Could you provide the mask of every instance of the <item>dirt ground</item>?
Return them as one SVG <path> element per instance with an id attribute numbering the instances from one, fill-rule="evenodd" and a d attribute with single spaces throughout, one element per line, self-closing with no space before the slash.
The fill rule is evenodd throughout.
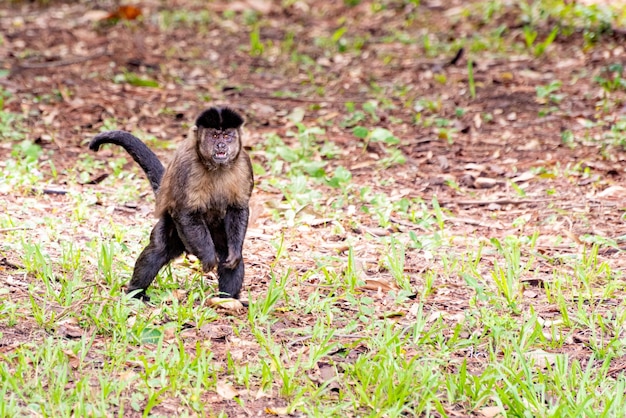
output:
<path id="1" fill-rule="evenodd" d="M 417 11 L 404 2 L 389 2 L 388 10 L 374 12 L 367 1 L 351 8 L 342 2 L 297 2 L 285 7 L 276 2 L 253 0 L 225 3 L 182 0 L 167 2 L 172 24 L 165 31 L 164 2 L 140 1 L 141 19 L 115 22 L 104 19 L 116 6 L 102 1 L 98 10 L 89 2 L 16 3 L 0 7 L 0 26 L 4 42 L 0 44 L 0 67 L 9 73 L 0 79 L 0 87 L 10 93 L 4 110 L 25 115 L 30 138 L 47 150 L 61 176 L 55 183 L 63 187 L 63 172 L 71 172 L 79 155 L 86 152 L 86 142 L 110 119 L 117 121 L 117 128 L 148 133 L 161 140 L 180 141 L 196 115 L 211 103 L 229 104 L 246 114 L 249 149 L 269 133 L 278 133 L 287 143 L 294 140 L 284 134 L 295 127 L 290 118 L 295 109 L 304 109 L 304 125 L 325 127 L 327 139 L 339 145 L 343 155 L 334 162 L 351 170 L 354 183 L 385 192 L 393 198 L 421 198 L 430 205 L 434 195 L 448 215 L 445 228 L 450 252 L 462 252 L 483 240 L 539 233 L 534 281 L 551 280 L 555 260 L 586 251 L 602 238 L 599 258 L 618 272 L 624 268 L 622 253 L 616 249 L 626 238 L 623 210 L 626 186 L 624 141 L 611 137 L 624 112 L 624 90 L 606 93 L 593 78 L 606 75 L 605 67 L 625 60 L 623 34 L 604 34 L 602 42 L 586 49 L 582 30 L 558 36 L 545 54 L 537 57 L 521 50 L 517 55 L 465 50 L 456 61 L 457 39 L 469 39 L 476 30 L 484 34 L 501 26 L 507 27 L 506 41 L 524 43 L 519 15 L 507 13 L 488 23 L 460 14 L 465 1 L 423 1 Z M 346 101 L 360 105 L 374 98 L 380 103 L 375 120 L 363 124 L 388 128 L 400 139 L 407 163 L 382 170 L 377 163 L 386 154 L 374 143 L 365 150 L 346 120 Z M 250 276 L 266 278 L 248 283 L 252 294 L 263 291 L 273 253 L 264 238 L 286 228 L 274 224 L 262 205 L 282 197 L 270 190 L 255 190 L 256 214 L 249 233 Z M 323 240 L 329 231 L 315 226 L 289 233 L 290 262 L 301 271 L 311 266 L 306 255 L 311 250 L 336 252 L 336 244 Z M 465 309 L 472 294 L 461 277 L 448 277 L 442 273 L 428 309 L 454 314 Z M 318 42 L 321 37 L 330 37 L 345 22 L 351 33 L 366 39 L 359 53 L 332 53 Z M 230 9 L 237 17 L 252 9 L 261 17 L 260 36 L 267 50 L 257 57 L 249 53 L 250 35 L 239 19 L 215 19 Z M 407 254 L 407 270 L 418 288 L 423 270 L 440 268 L 442 262 L 417 249 Z M 392 227 L 382 231 L 372 217 L 359 218 L 366 232 L 385 234 L 416 229 L 415 225 L 395 217 Z M 418 39 L 428 33 L 434 44 L 450 45 L 429 54 L 422 44 L 385 39 L 399 30 Z M 554 310 L 530 284 L 524 300 L 547 320 Z M 158 81 L 159 87 L 139 86 L 113 80 L 126 72 Z M 416 123 L 416 113 L 453 121 L 448 130 Z M 535 88 L 561 80 L 558 100 L 541 99 Z M 358 257 L 375 266 L 379 255 L 364 242 L 355 248 Z M 587 337 L 579 334 L 566 349 L 579 358 L 588 356 L 583 343 Z M 473 60 L 476 96 L 471 98 L 467 59 Z M 176 10 L 191 11 L 200 21 L 192 23 L 176 18 Z M 0 144 L 0 160 L 9 157 L 13 144 L 7 141 Z M 23 197 L 8 191 L 0 197 L 19 206 Z M 312 58 L 313 62 L 293 62 L 293 50 Z M 287 34 L 293 34 L 292 50 L 280 51 Z M 417 14 L 410 27 L 401 17 L 409 13 Z M 252 153 L 253 159 L 263 165 L 264 155 Z M 63 196 L 44 196 L 50 200 L 63 203 Z M 144 216 L 142 204 L 134 216 Z M 620 301 L 604 300 L 607 307 Z M 95 182 L 80 187 L 101 187 Z M 538 35 L 544 39 L 550 27 Z M 167 160 L 168 151 L 158 151 Z M 8 330 L 16 341 L 15 329 Z"/>

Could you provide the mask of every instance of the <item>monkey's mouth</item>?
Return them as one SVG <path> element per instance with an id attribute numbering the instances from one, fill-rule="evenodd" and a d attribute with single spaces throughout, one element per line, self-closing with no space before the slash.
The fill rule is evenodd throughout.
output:
<path id="1" fill-rule="evenodd" d="M 214 152 L 213 155 L 213 160 L 216 162 L 223 162 L 227 160 L 228 158 L 228 152 Z"/>

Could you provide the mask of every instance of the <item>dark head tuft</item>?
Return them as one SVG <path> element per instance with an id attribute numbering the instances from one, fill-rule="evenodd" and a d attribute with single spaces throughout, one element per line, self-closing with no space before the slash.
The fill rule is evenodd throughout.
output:
<path id="1" fill-rule="evenodd" d="M 211 107 L 200 114 L 196 121 L 196 126 L 204 128 L 209 128 L 221 130 L 230 129 L 235 129 L 239 128 L 243 125 L 244 121 L 241 115 L 232 109 L 227 107 Z"/>

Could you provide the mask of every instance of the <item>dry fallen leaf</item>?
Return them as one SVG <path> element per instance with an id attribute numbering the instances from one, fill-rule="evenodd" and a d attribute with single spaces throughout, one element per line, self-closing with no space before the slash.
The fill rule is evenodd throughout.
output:
<path id="1" fill-rule="evenodd" d="M 14 343 L 4 345 L 0 345 L 0 353 L 8 353 L 13 351 L 19 347 L 21 345 L 20 344 L 16 342 L 12 342 Z"/>
<path id="2" fill-rule="evenodd" d="M 128 370 L 118 375 L 117 380 L 121 382 L 132 382 L 137 378 L 138 374 L 133 370 Z"/>
<path id="3" fill-rule="evenodd" d="M 484 418 L 490 418 L 503 417 L 505 416 L 503 412 L 500 407 L 496 406 L 489 406 L 491 407 L 486 407 L 481 409 L 479 412 Z"/>
<path id="4" fill-rule="evenodd" d="M 287 407 L 265 407 L 265 412 L 272 415 L 288 415 L 289 413 L 289 408 Z"/>
<path id="5" fill-rule="evenodd" d="M 209 300 L 209 305 L 214 307 L 223 309 L 231 313 L 239 313 L 245 310 L 245 308 L 239 300 L 231 298 L 226 298 L 214 297 Z"/>
<path id="6" fill-rule="evenodd" d="M 225 382 L 218 382 L 216 386 L 216 392 L 223 398 L 229 400 L 231 400 L 238 396 L 239 396 L 239 392 L 229 383 Z"/>
<path id="7" fill-rule="evenodd" d="M 318 362 L 318 366 L 320 374 L 320 378 L 322 383 L 328 382 L 328 389 L 332 391 L 339 391 L 339 384 L 337 381 L 337 375 L 335 367 L 328 363 L 324 362 Z"/>
<path id="8" fill-rule="evenodd" d="M 536 139 L 532 139 L 521 145 L 516 148 L 519 151 L 529 151 L 538 150 L 542 147 L 541 146 L 540 142 Z"/>
<path id="9" fill-rule="evenodd" d="M 463 166 L 464 170 L 469 171 L 481 172 L 487 170 L 487 166 L 485 164 L 473 163 L 468 163 Z"/>
<path id="10" fill-rule="evenodd" d="M 616 185 L 607 188 L 595 195 L 600 198 L 613 199 L 622 199 L 626 198 L 626 187 Z"/>
<path id="11" fill-rule="evenodd" d="M 87 11 L 82 17 L 82 21 L 83 20 L 87 22 L 95 22 L 107 19 L 110 14 L 110 13 L 107 12 L 103 10 L 89 10 L 91 11 Z"/>
<path id="12" fill-rule="evenodd" d="M 559 354 L 554 353 L 550 353 L 543 350 L 536 350 L 526 353 L 525 355 L 527 358 L 534 361 L 535 366 L 542 368 L 545 368 L 548 364 L 553 365 L 556 361 L 556 359 Z"/>
<path id="13" fill-rule="evenodd" d="M 394 283 L 385 280 L 379 279 L 365 279 L 366 284 L 358 288 L 358 290 L 367 290 L 382 291 L 387 292 L 393 290 L 399 290 L 398 286 Z"/>
<path id="14" fill-rule="evenodd" d="M 527 171 L 511 179 L 512 182 L 517 183 L 525 182 L 534 178 L 535 174 L 529 171 Z"/>
<path id="15" fill-rule="evenodd" d="M 498 181 L 495 179 L 484 177 L 479 177 L 475 179 L 474 183 L 474 187 L 478 189 L 486 189 L 491 188 L 497 185 Z"/>
<path id="16" fill-rule="evenodd" d="M 134 20 L 142 14 L 141 10 L 137 7 L 129 5 L 120 5 L 117 10 L 109 14 L 106 18 L 108 20 Z"/>
<path id="17" fill-rule="evenodd" d="M 80 365 L 80 360 L 72 351 L 68 350 L 63 350 L 64 354 L 68 357 L 68 360 L 70 365 L 73 369 L 77 369 Z"/>
<path id="18" fill-rule="evenodd" d="M 77 325 L 76 320 L 67 320 L 60 323 L 58 327 L 57 332 L 64 337 L 69 338 L 80 338 L 84 335 L 85 331 L 81 327 Z"/>
<path id="19" fill-rule="evenodd" d="M 229 336 L 233 334 L 232 327 L 224 324 L 209 323 L 204 325 L 198 330 L 202 335 L 214 340 L 220 339 L 224 339 Z"/>

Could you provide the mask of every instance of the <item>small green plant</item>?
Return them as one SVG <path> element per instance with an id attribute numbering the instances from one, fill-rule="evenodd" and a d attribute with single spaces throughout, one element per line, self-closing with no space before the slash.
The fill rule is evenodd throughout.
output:
<path id="1" fill-rule="evenodd" d="M 394 237 L 392 236 L 389 243 L 389 249 L 385 258 L 386 264 L 393 277 L 400 288 L 409 292 L 411 292 L 410 279 L 404 272 L 405 260 L 405 250 L 404 245 Z"/>
<path id="2" fill-rule="evenodd" d="M 268 320 L 271 314 L 276 308 L 278 302 L 285 299 L 286 295 L 286 287 L 289 282 L 288 278 L 291 276 L 292 272 L 290 269 L 286 269 L 282 274 L 277 275 L 274 271 L 270 272 L 270 279 L 265 296 L 250 303 L 248 311 L 248 317 L 251 322 L 257 321 L 264 322 Z"/>
<path id="3" fill-rule="evenodd" d="M 521 242 L 515 237 L 508 237 L 502 242 L 495 238 L 491 238 L 491 242 L 504 259 L 503 267 L 498 260 L 494 260 L 494 266 L 491 274 L 499 294 L 505 298 L 507 306 L 515 312 L 519 311 L 518 303 L 521 297 L 522 287 L 520 280 L 522 274 L 532 262 L 532 258 L 523 264 L 521 254 Z"/>
<path id="4" fill-rule="evenodd" d="M 541 42 L 536 43 L 538 35 L 537 31 L 531 26 L 528 25 L 524 27 L 523 31 L 526 48 L 532 52 L 534 56 L 539 57 L 543 55 L 546 51 L 549 46 L 553 43 L 557 36 L 559 32 L 559 28 L 555 26 L 545 39 Z"/>
<path id="5" fill-rule="evenodd" d="M 539 116 L 542 117 L 546 116 L 557 111 L 558 109 L 557 105 L 562 101 L 565 95 L 561 93 L 557 93 L 560 88 L 562 84 L 560 80 L 556 80 L 545 86 L 537 86 L 536 89 L 537 97 L 537 101 L 543 105 L 539 112 Z"/>
<path id="6" fill-rule="evenodd" d="M 601 71 L 603 75 L 594 77 L 594 81 L 597 83 L 603 88 L 606 93 L 611 93 L 615 92 L 619 90 L 626 90 L 626 79 L 622 78 L 623 70 L 623 66 L 620 62 L 616 64 L 613 64 L 606 67 Z"/>
<path id="7" fill-rule="evenodd" d="M 559 103 L 563 100 L 564 96 L 563 94 L 559 94 L 557 93 L 560 89 L 562 85 L 562 82 L 558 80 L 555 80 L 544 86 L 536 86 L 536 93 L 540 103 L 544 104 L 550 102 Z"/>
<path id="8" fill-rule="evenodd" d="M 613 145 L 621 147 L 622 149 L 626 149 L 626 117 L 620 117 L 612 124 L 609 131 L 603 134 L 603 139 L 609 143 Z"/>
<path id="9" fill-rule="evenodd" d="M 18 140 L 22 140 L 24 137 L 25 128 L 22 126 L 22 122 L 23 118 L 18 114 L 11 112 L 4 111 L 1 107 L 0 109 L 0 139 L 13 141 Z M 0 89 L 0 97 L 4 98 L 4 91 Z"/>
<path id="10" fill-rule="evenodd" d="M 196 10 L 189 10 L 186 8 L 177 8 L 172 10 L 161 10 L 158 15 L 159 19 L 159 23 L 162 28 L 166 30 L 172 30 L 178 28 L 193 28 L 201 33 L 205 31 L 212 21 L 211 14 L 208 10 L 204 9 Z"/>
<path id="11" fill-rule="evenodd" d="M 350 171 L 345 168 L 339 165 L 335 170 L 332 177 L 327 182 L 331 187 L 338 188 L 344 188 L 349 184 L 351 179 L 352 179 L 352 175 Z"/>
<path id="12" fill-rule="evenodd" d="M 159 88 L 159 82 L 153 79 L 143 77 L 132 72 L 125 72 L 120 74 L 115 75 L 113 79 L 114 82 L 120 84 L 126 83 L 134 86 L 141 87 L 152 87 Z"/>
<path id="13" fill-rule="evenodd" d="M 468 59 L 467 63 L 468 83 L 469 90 L 471 99 L 475 99 L 476 97 L 476 87 L 474 77 L 474 65 L 473 60 L 469 59 Z"/>
<path id="14" fill-rule="evenodd" d="M 570 130 L 563 130 L 565 131 L 561 132 L 561 137 L 562 143 L 571 149 L 575 148 L 576 144 L 575 143 L 575 138 L 574 133 Z"/>
<path id="15" fill-rule="evenodd" d="M 252 56 L 262 56 L 265 50 L 265 46 L 261 39 L 260 32 L 260 24 L 255 24 L 250 32 L 249 39 L 249 54 Z"/>
<path id="16" fill-rule="evenodd" d="M 359 285 L 360 281 L 357 269 L 353 250 L 351 246 L 348 251 L 348 255 L 346 265 L 344 272 L 344 277 L 347 288 L 350 292 L 354 292 L 354 289 Z"/>
<path id="17" fill-rule="evenodd" d="M 380 163 L 385 167 L 389 167 L 394 165 L 403 164 L 406 162 L 406 158 L 400 149 L 396 146 L 400 144 L 400 139 L 395 136 L 392 132 L 384 128 L 375 128 L 371 131 L 363 126 L 356 126 L 353 130 L 353 134 L 358 138 L 363 140 L 365 148 L 371 142 L 375 142 L 380 144 L 381 148 L 387 152 L 388 156 L 380 160 Z M 387 149 L 383 144 L 392 147 Z"/>

